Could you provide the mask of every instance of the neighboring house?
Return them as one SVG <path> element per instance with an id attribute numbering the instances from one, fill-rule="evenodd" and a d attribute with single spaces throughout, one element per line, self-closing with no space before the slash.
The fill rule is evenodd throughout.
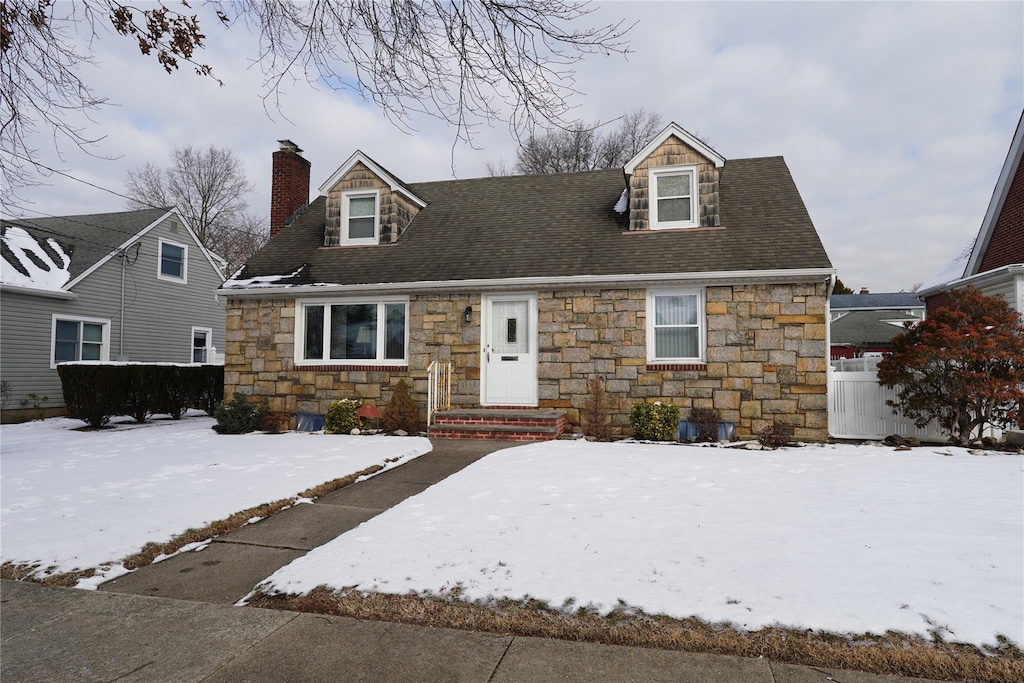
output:
<path id="1" fill-rule="evenodd" d="M 977 236 L 934 276 L 922 286 L 918 293 L 924 298 L 929 314 L 949 303 L 948 290 L 973 287 L 986 295 L 1003 297 L 1016 311 L 1024 313 L 1024 168 L 1021 162 L 1024 155 L 1024 115 L 1022 115 Z"/>
<path id="2" fill-rule="evenodd" d="M 862 290 L 860 294 L 832 295 L 830 302 L 830 354 L 832 359 L 861 357 L 867 354 L 883 353 L 891 350 L 891 339 L 903 331 L 905 322 L 919 323 L 925 316 L 925 304 L 913 293 L 872 293 Z"/>
<path id="3" fill-rule="evenodd" d="M 383 405 L 396 382 L 406 379 L 426 419 L 428 394 L 450 387 L 452 410 L 433 414 L 432 435 L 507 438 L 551 438 L 568 423 L 578 431 L 591 380 L 600 380 L 609 394 L 614 431 L 628 434 L 630 405 L 637 401 L 670 401 L 681 406 L 684 418 L 691 407 L 714 407 L 744 435 L 752 435 L 775 420 L 792 424 L 799 439 L 827 438 L 827 306 L 835 274 L 783 158 L 727 159 L 672 123 L 623 168 L 590 172 L 406 183 L 361 152 L 355 152 L 320 186 L 320 195 L 295 218 L 292 214 L 308 201 L 309 163 L 288 140 L 274 155 L 270 242 L 220 291 L 227 301 L 226 389 L 268 398 L 273 411 L 323 413 L 331 400 L 356 396 Z M 427 373 L 432 361 L 452 364 L 451 382 Z"/>
<path id="4" fill-rule="evenodd" d="M 116 213 L 0 221 L 0 309 L 2 337 L 1 379 L 10 384 L 11 398 L 4 412 L 33 407 L 58 408 L 64 404 L 56 365 L 64 360 L 120 360 L 181 363 L 213 361 L 214 348 L 224 349 L 225 311 L 214 295 L 224 279 L 215 259 L 203 246 L 175 210 L 151 209 Z"/>

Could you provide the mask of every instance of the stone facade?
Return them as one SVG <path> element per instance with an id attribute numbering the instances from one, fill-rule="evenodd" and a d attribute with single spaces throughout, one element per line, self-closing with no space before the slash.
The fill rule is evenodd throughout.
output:
<path id="1" fill-rule="evenodd" d="M 538 292 L 539 407 L 565 409 L 573 430 L 580 430 L 580 412 L 587 400 L 589 379 L 602 380 L 615 405 L 612 417 L 615 433 L 627 434 L 629 406 L 637 400 L 661 400 L 679 404 L 684 418 L 691 407 L 715 407 L 723 420 L 735 422 L 739 436 L 755 435 L 773 420 L 792 425 L 798 440 L 827 439 L 826 283 L 807 284 L 710 286 L 706 288 L 707 362 L 689 366 L 651 365 L 646 360 L 646 292 L 645 288 L 544 290 Z M 230 299 L 227 312 L 226 396 L 236 391 L 269 399 L 272 411 L 294 414 L 298 410 L 323 413 L 331 400 L 348 397 L 365 398 L 382 407 L 398 379 L 406 379 L 425 419 L 428 364 L 432 360 L 453 362 L 452 407 L 467 408 L 480 406 L 480 294 L 450 294 L 410 296 L 409 367 L 396 368 L 331 365 L 297 369 L 293 363 L 295 302 L 288 299 Z M 475 310 L 471 324 L 462 322 L 466 305 Z"/>
<path id="2" fill-rule="evenodd" d="M 636 166 L 629 179 L 630 213 L 629 230 L 649 230 L 649 169 L 667 166 L 696 164 L 697 168 L 698 182 L 698 199 L 700 227 L 720 227 L 719 191 L 720 170 L 709 160 L 695 151 L 676 136 L 671 135 L 646 158 Z"/>
<path id="3" fill-rule="evenodd" d="M 387 184 L 361 162 L 357 162 L 329 191 L 327 195 L 326 211 L 325 246 L 338 246 L 341 241 L 341 232 L 342 192 L 350 190 L 379 189 L 379 213 L 380 243 L 386 244 L 396 242 L 419 210 L 417 206 L 400 192 L 393 192 Z"/>

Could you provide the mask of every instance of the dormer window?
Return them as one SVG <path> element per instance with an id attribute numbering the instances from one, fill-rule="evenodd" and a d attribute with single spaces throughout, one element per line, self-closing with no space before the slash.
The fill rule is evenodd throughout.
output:
<path id="1" fill-rule="evenodd" d="M 379 190 L 374 190 L 344 192 L 342 196 L 342 244 L 377 244 L 379 240 Z"/>
<path id="2" fill-rule="evenodd" d="M 693 165 L 656 168 L 650 170 L 650 180 L 652 200 L 650 204 L 650 229 L 686 228 L 699 226 L 699 213 L 697 199 L 697 167 Z"/>

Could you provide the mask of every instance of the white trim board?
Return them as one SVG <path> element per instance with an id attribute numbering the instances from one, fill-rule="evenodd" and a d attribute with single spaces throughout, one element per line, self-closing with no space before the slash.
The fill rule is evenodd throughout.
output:
<path id="1" fill-rule="evenodd" d="M 318 188 L 320 196 L 326 196 L 332 187 L 357 163 L 361 162 L 389 186 L 390 190 L 402 193 L 421 208 L 426 207 L 426 202 L 415 195 L 396 178 L 358 149 Z"/>
<path id="2" fill-rule="evenodd" d="M 722 168 L 726 161 L 724 157 L 674 122 L 672 122 L 658 135 L 653 139 L 625 165 L 624 170 L 627 175 L 632 174 L 637 166 L 643 161 L 669 137 L 674 135 L 709 160 L 713 162 L 716 168 Z"/>

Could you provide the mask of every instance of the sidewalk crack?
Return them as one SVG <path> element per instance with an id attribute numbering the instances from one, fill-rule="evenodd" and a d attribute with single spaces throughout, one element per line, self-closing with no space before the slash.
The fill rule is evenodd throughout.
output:
<path id="1" fill-rule="evenodd" d="M 509 642 L 495 666 L 491 674 L 487 680 L 487 683 L 491 683 L 494 679 L 497 672 L 506 655 L 516 638 L 514 635 Z"/>

